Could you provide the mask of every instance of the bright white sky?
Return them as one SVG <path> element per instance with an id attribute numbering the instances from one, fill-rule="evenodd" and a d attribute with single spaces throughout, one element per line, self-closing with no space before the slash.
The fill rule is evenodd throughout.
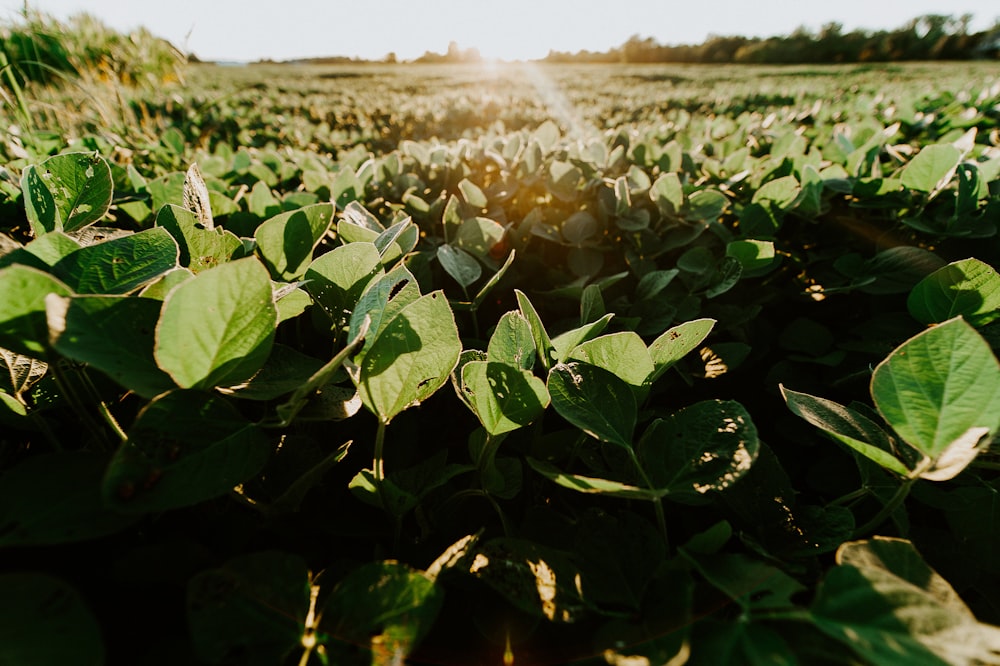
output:
<path id="1" fill-rule="evenodd" d="M 378 59 L 393 51 L 402 60 L 415 58 L 427 51 L 443 53 L 451 40 L 464 49 L 474 47 L 486 58 L 525 59 L 544 57 L 550 49 L 574 52 L 581 50 L 604 51 L 620 45 L 635 33 L 665 44 L 701 43 L 708 34 L 759 36 L 786 35 L 802 25 L 814 30 L 831 21 L 841 22 L 846 29 L 893 29 L 922 14 L 974 15 L 973 30 L 987 29 L 1000 17 L 1000 5 L 994 0 L 711 0 L 353 0 L 31 0 L 30 7 L 62 19 L 85 10 L 122 32 L 141 26 L 205 60 L 247 61 L 268 58 L 283 60 L 305 57 L 341 55 Z M 0 0 L 0 20 L 14 19 L 25 4 L 20 0 Z"/>

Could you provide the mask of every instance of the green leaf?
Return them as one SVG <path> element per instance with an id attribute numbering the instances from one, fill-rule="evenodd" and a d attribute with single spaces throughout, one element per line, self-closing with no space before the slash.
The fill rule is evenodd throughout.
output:
<path id="1" fill-rule="evenodd" d="M 469 568 L 470 573 L 490 586 L 505 600 L 523 612 L 555 622 L 569 623 L 584 617 L 591 607 L 579 585 L 583 577 L 571 553 L 537 544 L 524 539 L 500 538 L 488 542 L 477 549 L 477 554 Z"/>
<path id="2" fill-rule="evenodd" d="M 261 368 L 269 355 L 274 340 L 277 312 L 267 271 L 254 257 L 248 257 L 207 270 L 184 282 L 167 295 L 156 331 L 154 354 L 157 363 L 181 388 L 208 388 L 231 385 L 247 380 Z"/>
<path id="3" fill-rule="evenodd" d="M 962 158 L 961 150 L 950 144 L 935 144 L 923 147 L 911 161 L 903 168 L 901 177 L 903 186 L 910 189 L 926 193 L 934 192 L 950 180 Z"/>
<path id="4" fill-rule="evenodd" d="M 178 247 L 172 236 L 164 229 L 154 228 L 80 248 L 66 256 L 53 267 L 53 273 L 79 294 L 127 294 L 148 284 L 177 266 L 178 256 Z"/>
<path id="5" fill-rule="evenodd" d="M 240 239 L 231 232 L 221 228 L 210 229 L 205 227 L 191 211 L 172 204 L 162 208 L 156 215 L 155 226 L 166 229 L 178 244 L 179 250 L 179 265 L 188 268 L 193 272 L 197 273 L 220 264 L 230 261 L 243 255 L 243 245 Z"/>
<path id="6" fill-rule="evenodd" d="M 991 266 L 973 257 L 949 264 L 926 277 L 913 288 L 907 300 L 907 306 L 911 315 L 923 324 L 939 323 L 960 315 L 974 325 L 982 325 L 1000 317 L 1000 276 Z"/>
<path id="7" fill-rule="evenodd" d="M 735 483 L 749 471 L 757 457 L 760 445 L 755 425 L 743 406 L 736 401 L 706 400 L 687 407 L 664 419 L 658 419 L 648 428 L 639 441 L 637 453 L 653 487 L 676 496 L 699 496 L 714 491 L 722 491 Z"/>
<path id="8" fill-rule="evenodd" d="M 437 258 L 446 272 L 459 283 L 463 290 L 469 287 L 481 277 L 482 271 L 481 264 L 473 257 L 462 249 L 448 245 L 440 245 L 436 252 Z"/>
<path id="9" fill-rule="evenodd" d="M 838 554 L 839 565 L 830 570 L 819 587 L 817 596 L 810 609 L 812 620 L 817 627 L 871 664 L 878 666 L 892 666 L 903 663 L 932 665 L 994 663 L 1000 658 L 1000 629 L 978 623 L 946 582 L 921 561 L 908 542 L 894 539 L 892 544 L 877 544 L 875 553 L 866 542 L 845 544 Z"/>
<path id="10" fill-rule="evenodd" d="M 77 241 L 61 232 L 50 232 L 31 241 L 23 249 L 30 254 L 40 259 L 48 266 L 53 266 L 62 259 L 82 247 Z"/>
<path id="11" fill-rule="evenodd" d="M 195 649 L 199 657 L 209 663 L 231 663 L 235 661 L 250 664 L 280 663 L 295 647 L 301 647 L 311 595 L 310 573 L 304 561 L 296 555 L 274 551 L 268 551 L 235 557 L 219 568 L 200 572 L 188 582 L 186 600 L 188 624 Z"/>
<path id="12" fill-rule="evenodd" d="M 162 303 L 152 299 L 136 297 L 102 296 L 80 296 L 65 298 L 52 295 L 47 300 L 47 313 L 51 345 L 63 356 L 89 365 L 103 372 L 127 389 L 147 399 L 174 388 L 172 380 L 156 363 L 153 356 L 155 331 Z"/>
<path id="13" fill-rule="evenodd" d="M 262 223 L 256 230 L 254 237 L 257 242 L 257 248 L 272 277 L 277 280 L 293 281 L 303 275 L 313 259 L 313 250 L 331 227 L 334 210 L 333 204 L 321 203 L 282 213 Z"/>
<path id="14" fill-rule="evenodd" d="M 382 664 L 401 663 L 419 644 L 434 624 L 443 604 L 443 590 L 427 575 L 398 562 L 386 561 L 368 563 L 354 570 L 339 582 L 324 606 L 321 613 L 320 632 L 329 636 L 328 648 L 337 656 L 344 651 L 348 656 L 362 652 L 363 663 Z M 342 662 L 335 659 L 332 663 L 355 663 L 356 659 L 345 656 Z"/>
<path id="15" fill-rule="evenodd" d="M 39 165 L 27 167 L 22 175 L 22 188 L 25 193 L 25 206 L 28 219 L 36 236 L 40 236 L 49 231 L 71 231 L 91 225 L 101 219 L 107 212 L 111 204 L 113 189 L 110 167 L 102 157 L 93 153 L 66 153 L 48 158 Z"/>
<path id="16" fill-rule="evenodd" d="M 121 530 L 135 522 L 136 518 L 111 511 L 104 505 L 100 490 L 102 479 L 108 460 L 106 456 L 79 452 L 62 452 L 33 456 L 7 470 L 0 478 L 0 548 L 7 546 L 33 546 L 69 543 L 101 537 Z"/>
<path id="17" fill-rule="evenodd" d="M 544 382 L 529 371 L 498 362 L 473 361 L 466 364 L 462 369 L 462 388 L 465 400 L 471 407 L 488 433 L 495 436 L 518 429 L 531 423 L 541 415 L 549 403 L 549 396 Z"/>
<path id="18" fill-rule="evenodd" d="M 364 290 L 374 278 L 384 274 L 379 253 L 374 244 L 359 242 L 338 247 L 320 256 L 310 265 L 305 274 L 307 290 L 339 327 L 349 319 Z"/>
<path id="19" fill-rule="evenodd" d="M 752 198 L 752 203 L 773 206 L 782 211 L 793 207 L 800 193 L 801 189 L 798 182 L 794 176 L 784 176 L 768 182 L 761 186 L 754 194 Z"/>
<path id="20" fill-rule="evenodd" d="M 552 339 L 552 344 L 554 349 L 557 362 L 565 362 L 579 345 L 601 334 L 613 317 L 614 313 L 608 313 L 596 321 L 588 323 L 565 332 Z"/>
<path id="21" fill-rule="evenodd" d="M 66 297 L 72 293 L 69 287 L 52 276 L 37 269 L 18 264 L 0 269 L 0 346 L 26 356 L 44 358 L 49 342 L 48 326 L 46 318 L 46 297 L 50 294 Z"/>
<path id="22" fill-rule="evenodd" d="M 156 398 L 141 411 L 128 432 L 128 438 L 116 452 L 107 470 L 102 489 L 104 500 L 116 510 L 125 513 L 153 512 L 188 506 L 225 494 L 261 471 L 273 448 L 267 437 L 219 396 L 197 391 L 175 391 Z"/>
<path id="23" fill-rule="evenodd" d="M 457 184 L 459 189 L 465 202 L 474 208 L 485 209 L 489 204 L 488 199 L 480 188 L 467 179 L 464 179 Z"/>
<path id="24" fill-rule="evenodd" d="M 684 196 L 682 186 L 678 174 L 673 172 L 668 172 L 660 175 L 650 189 L 649 195 L 659 210 L 662 217 L 679 215 L 684 203 Z"/>
<path id="25" fill-rule="evenodd" d="M 955 318 L 933 327 L 915 336 L 896 349 L 876 367 L 871 380 L 871 393 L 878 410 L 889 425 L 909 444 L 931 459 L 940 470 L 951 469 L 953 477 L 979 452 L 978 444 L 989 439 L 1000 427 L 1000 365 L 986 341 L 964 319 Z M 956 455 L 965 460 L 955 470 Z"/>
<path id="26" fill-rule="evenodd" d="M 550 463 L 528 457 L 527 462 L 536 472 L 563 487 L 583 493 L 605 495 L 625 499 L 651 500 L 668 495 L 669 489 L 647 489 L 612 480 L 567 473 L 560 470 Z"/>
<path id="27" fill-rule="evenodd" d="M 100 666 L 105 663 L 105 651 L 98 622 L 77 590 L 61 580 L 42 573 L 25 572 L 0 574 L 0 663 L 21 666 L 53 666 L 59 664 L 77 664 L 81 666 Z"/>
<path id="28" fill-rule="evenodd" d="M 356 381 L 363 403 L 386 424 L 395 416 L 410 406 L 426 399 L 445 383 L 459 359 L 461 344 L 454 318 L 443 292 L 437 291 L 419 298 L 402 309 L 376 333 L 377 337 L 360 361 L 359 374 Z"/>
<path id="29" fill-rule="evenodd" d="M 773 242 L 756 240 L 735 240 L 726 245 L 726 256 L 735 258 L 739 261 L 743 269 L 744 278 L 756 271 L 761 271 L 770 267 L 775 261 L 775 252 Z"/>
<path id="30" fill-rule="evenodd" d="M 632 437 L 637 418 L 637 406 L 633 392 L 626 382 L 606 370 L 586 363 L 573 362 L 566 364 L 561 363 L 553 367 L 548 376 L 547 386 L 553 407 L 564 419 L 599 440 L 628 449 L 632 448 Z"/>
<path id="31" fill-rule="evenodd" d="M 686 322 L 671 328 L 661 335 L 649 345 L 649 353 L 654 365 L 655 370 L 648 379 L 649 384 L 654 382 L 682 358 L 695 349 L 709 335 L 717 320 L 706 318 Z"/>
<path id="32" fill-rule="evenodd" d="M 530 371 L 534 366 L 536 358 L 536 352 L 535 343 L 530 326 L 526 318 L 519 311 L 512 311 L 504 314 L 500 319 L 490 339 L 487 352 L 489 361 L 506 364 L 513 367 Z"/>
<path id="33" fill-rule="evenodd" d="M 503 241 L 505 233 L 504 227 L 495 221 L 484 217 L 475 217 L 464 221 L 457 231 L 454 241 L 454 246 L 469 253 L 490 265 L 495 266 L 491 251 Z"/>
<path id="34" fill-rule="evenodd" d="M 363 326 L 368 328 L 369 332 L 362 351 L 366 354 L 383 329 L 400 310 L 420 298 L 420 291 L 415 277 L 402 264 L 377 279 L 369 283 L 351 313 L 348 337 L 353 340 Z"/>
<path id="35" fill-rule="evenodd" d="M 884 468 L 904 477 L 908 476 L 911 471 L 907 466 L 895 453 L 897 447 L 892 437 L 879 426 L 863 415 L 835 402 L 803 393 L 796 392 L 779 385 L 782 395 L 791 411 L 836 439 Z"/>
<path id="36" fill-rule="evenodd" d="M 537 312 L 526 295 L 519 290 L 515 289 L 515 293 L 521 313 L 528 323 L 531 329 L 532 336 L 535 342 L 535 348 L 544 369 L 548 372 L 555 360 L 555 348 Z"/>
<path id="37" fill-rule="evenodd" d="M 598 337 L 580 344 L 570 353 L 570 359 L 582 361 L 605 369 L 627 382 L 636 392 L 637 401 L 641 401 L 645 396 L 648 378 L 655 370 L 649 351 L 639 335 L 629 330 Z"/>
<path id="38" fill-rule="evenodd" d="M 695 192 L 689 197 L 687 210 L 684 217 L 690 221 L 714 222 L 719 218 L 729 205 L 729 200 L 723 193 L 713 189 L 702 189 Z"/>

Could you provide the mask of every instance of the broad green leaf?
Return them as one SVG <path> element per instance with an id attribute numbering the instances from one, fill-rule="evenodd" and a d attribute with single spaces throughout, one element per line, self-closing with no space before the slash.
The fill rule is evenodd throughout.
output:
<path id="1" fill-rule="evenodd" d="M 106 214 L 111 204 L 113 189 L 111 172 L 106 160 L 94 153 L 66 153 L 50 157 L 37 166 L 29 166 L 22 175 L 22 187 L 25 192 L 25 206 L 28 219 L 36 236 L 52 231 L 71 231 L 85 227 L 98 221 Z"/>
<path id="2" fill-rule="evenodd" d="M 474 361 L 466 364 L 462 370 L 462 386 L 465 400 L 473 409 L 486 431 L 495 436 L 526 426 L 541 416 L 550 401 L 544 382 L 530 372 L 501 362 Z"/>
<path id="3" fill-rule="evenodd" d="M 47 295 L 68 296 L 72 293 L 70 288 L 54 277 L 37 269 L 19 265 L 13 265 L 0 270 L 0 346 L 16 353 L 31 357 L 45 357 L 49 338 L 45 303 Z"/>
<path id="4" fill-rule="evenodd" d="M 760 446 L 755 425 L 743 406 L 736 401 L 706 400 L 685 408 L 667 418 L 654 421 L 640 439 L 637 449 L 638 456 L 653 486 L 672 495 L 703 495 L 712 491 L 722 491 L 735 483 L 749 471 L 757 457 Z"/>
<path id="5" fill-rule="evenodd" d="M 466 203 L 474 208 L 483 209 L 487 208 L 489 204 L 487 197 L 479 187 L 467 179 L 464 179 L 458 183 L 458 187 Z"/>
<path id="6" fill-rule="evenodd" d="M 136 518 L 111 511 L 104 505 L 100 490 L 102 479 L 108 460 L 106 456 L 80 452 L 62 452 L 34 456 L 5 471 L 0 478 L 0 547 L 49 545 L 76 542 L 112 534 L 135 522 Z"/>
<path id="7" fill-rule="evenodd" d="M 47 315 L 51 345 L 63 356 L 89 365 L 106 374 L 124 387 L 148 399 L 175 387 L 171 379 L 156 363 L 153 356 L 155 331 L 162 305 L 160 301 L 138 297 L 102 296 L 79 296 L 64 298 L 53 295 L 47 298 Z"/>
<path id="8" fill-rule="evenodd" d="M 279 214 L 261 224 L 254 234 L 258 250 L 272 276 L 279 280 L 291 281 L 303 275 L 313 259 L 314 249 L 330 228 L 334 211 L 333 205 L 329 203 L 320 203 Z"/>
<path id="9" fill-rule="evenodd" d="M 481 277 L 482 269 L 481 264 L 472 256 L 460 248 L 445 244 L 438 247 L 436 255 L 443 269 L 460 284 L 464 291 Z"/>
<path id="10" fill-rule="evenodd" d="M 526 295 L 519 290 L 515 289 L 515 293 L 521 313 L 530 326 L 535 345 L 536 351 L 542 363 L 543 368 L 547 371 L 551 368 L 555 359 L 555 348 L 537 312 Z"/>
<path id="11" fill-rule="evenodd" d="M 50 232 L 35 239 L 24 246 L 24 250 L 40 259 L 48 266 L 53 266 L 65 257 L 81 247 L 77 241 L 61 232 Z"/>
<path id="12" fill-rule="evenodd" d="M 275 551 L 267 551 L 234 557 L 221 567 L 201 572 L 188 581 L 186 600 L 188 624 L 195 650 L 200 658 L 209 663 L 231 663 L 235 661 L 254 663 L 279 663 L 294 649 L 301 646 L 310 604 L 311 587 L 309 571 L 305 562 L 296 555 Z"/>
<path id="13" fill-rule="evenodd" d="M 154 354 L 157 364 L 170 375 L 180 388 L 207 388 L 232 385 L 247 380 L 261 368 L 269 355 L 274 338 L 277 316 L 270 280 L 266 269 L 252 256 L 207 270 L 184 282 L 167 295 L 156 331 Z"/>
<path id="14" fill-rule="evenodd" d="M 586 363 L 572 362 L 554 366 L 548 376 L 547 385 L 553 408 L 565 419 L 588 434 L 602 441 L 628 449 L 632 448 L 632 435 L 637 421 L 637 407 L 634 395 L 629 384 L 606 370 Z"/>
<path id="15" fill-rule="evenodd" d="M 661 216 L 677 216 L 683 208 L 684 198 L 682 186 L 677 173 L 668 172 L 660 175 L 650 189 L 649 196 L 659 209 Z"/>
<path id="16" fill-rule="evenodd" d="M 126 294 L 147 285 L 178 265 L 178 246 L 170 234 L 164 229 L 154 228 L 148 230 L 83 247 L 66 256 L 53 267 L 53 273 L 79 294 Z"/>
<path id="17" fill-rule="evenodd" d="M 350 204 L 355 202 L 360 199 L 364 198 L 365 193 L 363 184 L 357 176 L 354 170 L 344 164 L 336 174 L 331 185 L 331 197 L 339 210 L 343 210 Z"/>
<path id="18" fill-rule="evenodd" d="M 81 666 L 100 666 L 105 663 L 105 651 L 99 623 L 77 590 L 63 581 L 43 573 L 20 572 L 0 574 L 0 664 L 15 666 L 53 666 L 59 664 L 77 664 Z"/>
<path id="19" fill-rule="evenodd" d="M 177 267 L 164 274 L 159 278 L 145 287 L 139 292 L 139 296 L 156 300 L 163 301 L 171 290 L 175 287 L 193 277 L 193 274 L 188 268 Z"/>
<path id="20" fill-rule="evenodd" d="M 39 238 L 46 233 L 62 229 L 60 214 L 57 208 L 55 200 L 43 176 L 43 172 L 36 165 L 30 165 L 23 170 L 20 184 L 24 195 L 25 213 L 34 235 Z"/>
<path id="21" fill-rule="evenodd" d="M 614 315 L 613 313 L 608 313 L 596 321 L 588 323 L 565 332 L 552 339 L 552 344 L 554 349 L 556 361 L 560 363 L 565 362 L 579 345 L 599 335 L 603 332 Z"/>
<path id="22" fill-rule="evenodd" d="M 516 368 L 530 371 L 534 366 L 536 358 L 536 350 L 531 328 L 527 320 L 519 311 L 510 311 L 501 317 L 490 339 L 487 354 L 490 362 L 503 363 Z"/>
<path id="23" fill-rule="evenodd" d="M 481 545 L 469 568 L 471 574 L 491 587 L 504 599 L 522 612 L 554 622 L 570 623 L 585 616 L 592 609 L 581 586 L 582 575 L 579 567 L 571 553 L 542 545 L 524 539 L 498 538 Z"/>
<path id="24" fill-rule="evenodd" d="M 385 266 L 390 266 L 413 250 L 419 240 L 420 229 L 408 217 L 393 225 L 374 239 L 373 243 L 379 251 Z"/>
<path id="25" fill-rule="evenodd" d="M 863 415 L 835 402 L 803 393 L 796 392 L 779 385 L 782 395 L 791 411 L 854 450 L 885 468 L 904 477 L 908 476 L 911 471 L 895 452 L 897 448 L 893 438 L 878 425 Z"/>
<path id="26" fill-rule="evenodd" d="M 341 325 L 347 321 L 365 289 L 372 280 L 383 273 L 380 254 L 374 244 L 358 242 L 338 247 L 320 256 L 310 265 L 305 274 L 306 289 L 337 324 Z"/>
<path id="27" fill-rule="evenodd" d="M 351 312 L 348 339 L 354 339 L 363 326 L 368 328 L 369 332 L 362 351 L 366 353 L 372 346 L 384 327 L 402 309 L 420 298 L 420 291 L 415 277 L 403 266 L 398 266 L 385 274 L 370 282 Z"/>
<path id="28" fill-rule="evenodd" d="M 649 351 L 639 335 L 630 331 L 625 331 L 601 336 L 582 343 L 570 353 L 570 359 L 582 361 L 609 371 L 629 384 L 636 392 L 636 397 L 639 402 L 645 397 L 647 381 L 655 369 Z"/>
<path id="29" fill-rule="evenodd" d="M 774 244 L 770 241 L 750 240 L 736 240 L 727 244 L 726 251 L 726 256 L 733 257 L 739 261 L 743 269 L 743 275 L 747 276 L 749 272 L 765 270 L 775 262 Z"/>
<path id="30" fill-rule="evenodd" d="M 719 218 L 729 205 L 729 200 L 723 193 L 713 189 L 700 189 L 689 196 L 685 218 L 691 221 L 698 221 L 713 222 Z"/>
<path id="31" fill-rule="evenodd" d="M 982 325 L 1000 316 L 1000 275 L 990 266 L 973 257 L 949 264 L 921 280 L 911 291 L 907 301 L 908 310 L 913 317 L 924 324 L 938 323 L 960 315 L 975 325 Z"/>
<path id="32" fill-rule="evenodd" d="M 801 189 L 798 182 L 794 176 L 784 176 L 768 182 L 760 187 L 754 194 L 751 203 L 772 205 L 782 210 L 790 208 L 794 205 L 800 193 Z"/>
<path id="33" fill-rule="evenodd" d="M 681 547 L 682 557 L 712 585 L 724 593 L 748 612 L 754 610 L 785 610 L 795 607 L 792 596 L 807 591 L 806 587 L 780 569 L 771 564 L 742 554 L 728 553 L 706 554 L 691 552 Z"/>
<path id="34" fill-rule="evenodd" d="M 977 622 L 962 602 L 955 598 L 944 581 L 925 565 L 920 568 L 919 555 L 904 556 L 900 553 L 854 554 L 865 544 L 847 543 L 837 555 L 841 563 L 829 571 L 819 587 L 817 596 L 810 608 L 811 619 L 817 627 L 871 664 L 878 666 L 892 666 L 903 663 L 932 665 L 994 663 L 1000 659 L 1000 629 Z M 913 549 L 908 543 L 900 541 L 892 550 Z"/>
<path id="35" fill-rule="evenodd" d="M 671 328 L 658 337 L 648 348 L 655 370 L 647 381 L 651 384 L 681 359 L 700 345 L 714 327 L 717 320 L 706 318 L 686 322 Z"/>
<path id="36" fill-rule="evenodd" d="M 655 299 L 681 272 L 677 269 L 670 269 L 668 270 L 654 270 L 647 273 L 640 279 L 635 292 L 635 301 L 639 301 L 651 299 Z"/>
<path id="37" fill-rule="evenodd" d="M 193 505 L 225 494 L 257 474 L 263 467 L 272 452 L 272 445 L 265 434 L 217 395 L 196 391 L 175 391 L 157 397 L 143 409 L 127 432 L 128 437 L 115 454 L 106 472 L 102 489 L 104 500 L 116 510 L 125 513 L 155 512 Z"/>
<path id="38" fill-rule="evenodd" d="M 871 380 L 871 394 L 880 413 L 889 425 L 909 444 L 934 461 L 939 461 L 953 447 L 972 449 L 995 434 L 1000 426 L 1000 365 L 986 341 L 964 319 L 955 318 L 935 326 L 915 336 L 896 349 L 876 367 Z"/>
<path id="39" fill-rule="evenodd" d="M 437 291 L 419 298 L 402 309 L 376 333 L 376 338 L 360 362 L 357 383 L 362 400 L 367 407 L 386 424 L 395 416 L 410 406 L 426 399 L 445 383 L 459 359 L 461 344 L 454 318 L 443 292 Z"/>
<path id="40" fill-rule="evenodd" d="M 527 462 L 536 472 L 563 487 L 583 493 L 604 495 L 626 499 L 651 500 L 668 495 L 669 489 L 647 489 L 613 480 L 566 473 L 550 463 L 528 457 Z"/>
<path id="41" fill-rule="evenodd" d="M 179 245 L 179 265 L 187 268 L 196 273 L 243 256 L 243 245 L 239 238 L 231 232 L 221 228 L 210 229 L 204 226 L 193 212 L 175 205 L 167 205 L 156 214 L 155 226 L 165 228 Z"/>
<path id="42" fill-rule="evenodd" d="M 402 663 L 432 628 L 443 603 L 444 590 L 425 574 L 393 561 L 369 562 L 352 571 L 337 584 L 321 610 L 320 633 L 328 637 L 327 649 L 335 658 L 330 663 L 360 663 L 383 664 Z"/>
<path id="43" fill-rule="evenodd" d="M 953 145 L 947 144 L 934 144 L 923 147 L 911 161 L 903 168 L 901 177 L 903 186 L 910 189 L 926 193 L 932 193 L 952 177 L 962 157 L 961 151 Z"/>
<path id="44" fill-rule="evenodd" d="M 458 248 L 466 251 L 491 265 L 495 265 L 491 251 L 503 241 L 505 233 L 504 227 L 495 221 L 484 217 L 475 217 L 464 221 L 457 231 L 454 240 L 454 245 Z"/>
<path id="45" fill-rule="evenodd" d="M 599 230 L 599 223 L 593 215 L 586 211 L 580 211 L 572 215 L 563 221 L 561 228 L 562 234 L 566 241 L 573 245 L 579 246 L 597 234 Z"/>

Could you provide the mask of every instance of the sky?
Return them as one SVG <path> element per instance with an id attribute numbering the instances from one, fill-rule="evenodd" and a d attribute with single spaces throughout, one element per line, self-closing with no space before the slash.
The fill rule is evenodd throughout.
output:
<path id="1" fill-rule="evenodd" d="M 125 32 L 141 26 L 203 60 L 250 61 L 268 58 L 278 60 L 326 56 L 347 56 L 378 60 L 392 51 L 401 61 L 416 58 L 428 51 L 444 53 L 453 40 L 463 49 L 477 48 L 484 58 L 511 59 L 543 58 L 550 50 L 576 52 L 581 50 L 604 51 L 621 45 L 631 36 L 651 37 L 661 44 L 697 44 L 710 35 L 772 36 L 789 34 L 801 25 L 815 31 L 828 22 L 839 22 L 847 29 L 894 29 L 923 14 L 974 15 L 972 30 L 988 29 L 1000 16 L 997 0 L 664 0 L 349 0 L 132 0 L 30 0 L 30 7 L 60 19 L 82 12 L 90 13 L 111 27 Z M 13 21 L 24 7 L 23 0 L 0 0 L 0 21 Z"/>

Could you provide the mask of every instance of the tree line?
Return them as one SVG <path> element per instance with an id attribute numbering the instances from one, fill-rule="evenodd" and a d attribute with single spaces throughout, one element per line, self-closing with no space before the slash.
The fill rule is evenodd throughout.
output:
<path id="1" fill-rule="evenodd" d="M 970 32 L 971 13 L 956 17 L 949 15 L 929 14 L 914 18 L 895 30 L 854 30 L 846 33 L 842 24 L 834 22 L 824 25 L 816 33 L 802 26 L 788 35 L 763 38 L 753 37 L 711 35 L 699 45 L 664 45 L 651 38 L 634 35 L 619 47 L 604 52 L 582 51 L 575 53 L 552 51 L 543 60 L 547 62 L 708 63 L 786 64 L 876 62 L 922 60 L 960 60 L 1000 56 L 1000 18 L 989 31 Z"/>

